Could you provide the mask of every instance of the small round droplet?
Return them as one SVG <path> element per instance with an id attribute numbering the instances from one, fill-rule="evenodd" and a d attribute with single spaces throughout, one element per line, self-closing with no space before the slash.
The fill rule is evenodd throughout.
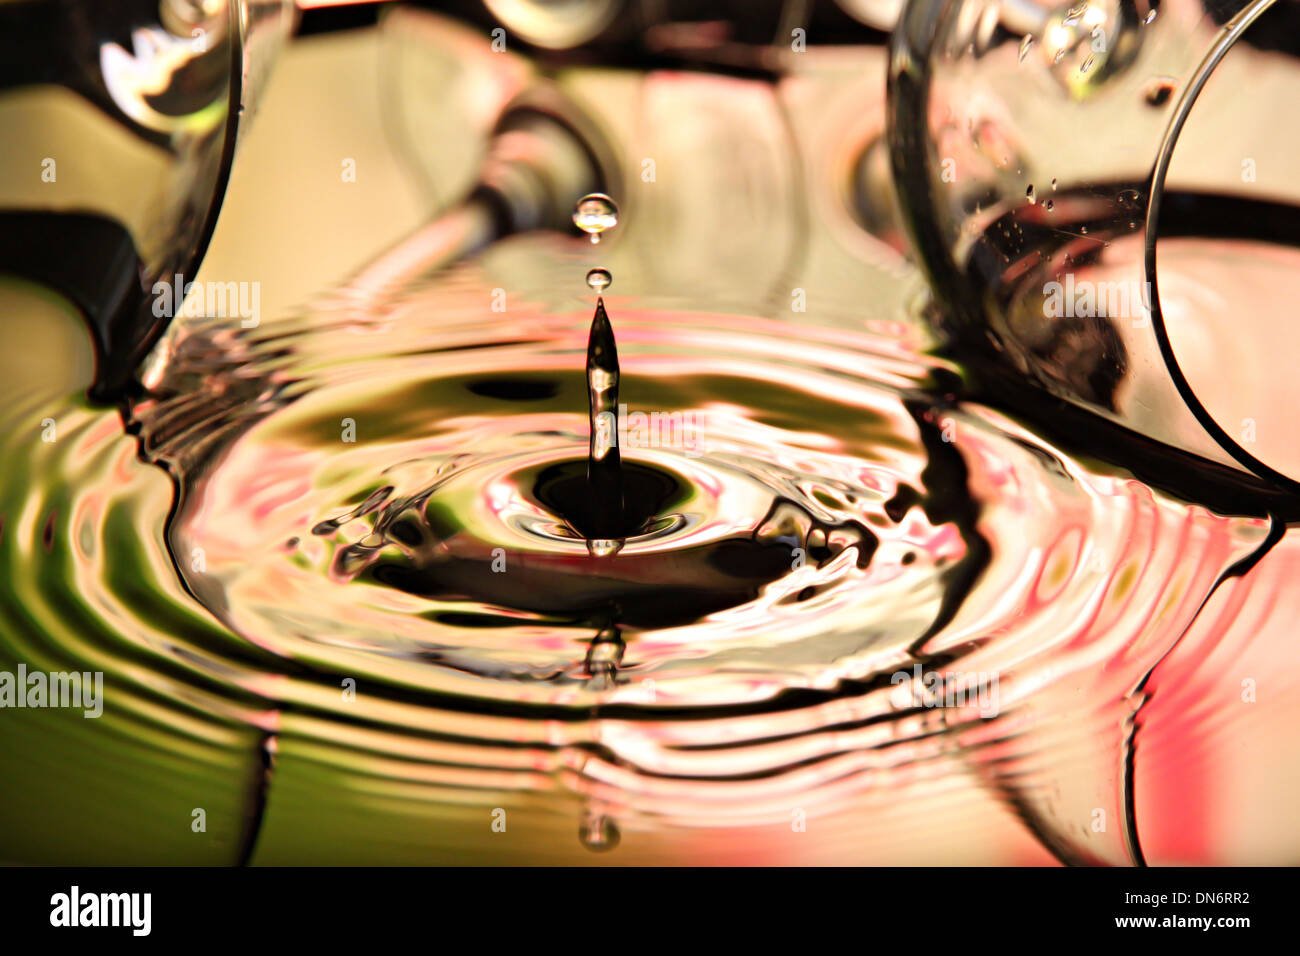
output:
<path id="1" fill-rule="evenodd" d="M 593 268 L 586 274 L 586 282 L 589 287 L 599 295 L 612 284 L 612 275 L 608 270 L 601 268 Z"/>
<path id="2" fill-rule="evenodd" d="M 576 203 L 572 219 L 577 227 L 590 235 L 593 243 L 598 242 L 601 233 L 617 225 L 618 221 L 618 208 L 610 197 L 601 193 L 593 193 L 585 196 Z"/>
<path id="3" fill-rule="evenodd" d="M 1050 199 L 1045 201 L 1044 207 L 1048 211 L 1052 211 L 1054 207 L 1054 202 Z"/>

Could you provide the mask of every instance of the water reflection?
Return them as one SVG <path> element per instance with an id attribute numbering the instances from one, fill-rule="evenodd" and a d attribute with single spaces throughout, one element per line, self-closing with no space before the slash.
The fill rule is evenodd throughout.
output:
<path id="1" fill-rule="evenodd" d="M 587 452 L 584 362 L 589 311 L 483 314 L 492 284 L 468 266 L 365 317 L 346 304 L 252 330 L 199 321 L 184 328 L 150 378 L 151 394 L 133 409 L 139 445 L 114 412 L 87 407 L 73 384 L 6 405 L 13 423 L 58 421 L 58 441 L 42 443 L 35 427 L 8 427 L 1 549 L 13 585 L 2 631 L 11 658 L 106 671 L 105 718 L 73 725 L 55 710 L 6 723 L 5 746 L 32 771 L 11 794 L 64 827 L 70 810 L 117 787 L 120 831 L 178 859 L 194 859 L 189 813 L 204 806 L 210 824 L 201 851 L 220 861 L 563 859 L 583 846 L 572 834 L 622 834 L 607 859 L 889 859 L 885 822 L 909 818 L 915 853 L 942 858 L 943 812 L 993 828 L 980 789 L 1014 808 L 1035 838 L 1064 860 L 1133 861 L 1126 756 L 1152 671 L 1178 643 L 1218 576 L 1262 543 L 1268 525 L 1183 504 L 1123 474 L 1075 460 L 992 410 L 942 399 L 947 371 L 919 353 L 924 340 L 900 325 L 791 330 L 785 322 L 618 305 L 624 399 L 645 408 L 697 412 L 704 455 L 669 447 L 628 450 L 628 457 L 679 474 L 678 523 L 608 559 L 630 568 L 600 585 L 623 602 L 659 574 L 668 587 L 683 555 L 739 532 L 785 549 L 792 561 L 722 607 L 643 615 L 608 641 L 588 592 L 577 614 L 553 582 L 584 542 L 538 536 L 525 475 Z M 438 594 L 338 572 L 339 553 L 361 544 L 399 568 L 433 552 Z M 527 609 L 508 592 L 482 593 L 494 547 L 541 579 L 551 607 Z M 78 840 L 18 843 L 22 859 L 136 858 L 86 824 Z M 37 791 L 86 771 L 63 755 L 98 748 L 94 785 L 42 802 Z M 1224 612 L 1196 641 L 1201 656 L 1215 654 L 1234 617 Z M 515 839 L 493 843 L 493 810 L 505 810 Z M 478 548 L 489 561 L 472 580 L 455 572 Z"/>

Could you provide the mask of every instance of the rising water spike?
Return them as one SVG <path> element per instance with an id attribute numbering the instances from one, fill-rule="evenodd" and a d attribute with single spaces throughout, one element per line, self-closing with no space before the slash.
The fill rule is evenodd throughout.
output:
<path id="1" fill-rule="evenodd" d="M 598 298 L 590 330 L 586 365 L 589 398 L 590 436 L 587 478 L 592 496 L 590 534 L 592 540 L 612 542 L 623 537 L 624 523 L 623 483 L 620 451 L 618 445 L 618 400 L 620 371 L 614 334 L 602 298 Z"/>

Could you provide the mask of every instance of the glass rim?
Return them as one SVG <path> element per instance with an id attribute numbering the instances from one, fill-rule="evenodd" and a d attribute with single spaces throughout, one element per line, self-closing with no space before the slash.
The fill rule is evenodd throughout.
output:
<path id="1" fill-rule="evenodd" d="M 1179 363 L 1169 337 L 1160 303 L 1157 250 L 1161 209 L 1170 164 L 1185 124 L 1209 78 L 1227 54 L 1261 15 L 1276 4 L 1279 0 L 1252 0 L 1222 26 L 1184 89 L 1167 125 L 1151 175 L 1149 197 L 1145 220 L 1144 269 L 1152 329 L 1167 371 L 1182 400 L 1204 429 L 1234 460 L 1260 477 L 1293 494 L 1300 494 L 1300 476 L 1290 476 L 1272 467 L 1248 451 L 1222 427 L 1198 396 Z"/>

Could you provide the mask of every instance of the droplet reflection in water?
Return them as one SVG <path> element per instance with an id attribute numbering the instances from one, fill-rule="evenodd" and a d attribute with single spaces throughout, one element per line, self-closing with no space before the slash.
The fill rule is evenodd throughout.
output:
<path id="1" fill-rule="evenodd" d="M 581 230 L 589 234 L 593 243 L 599 242 L 600 236 L 603 232 L 618 225 L 618 208 L 610 197 L 601 193 L 593 193 L 585 196 L 576 203 L 572 219 L 575 225 Z"/>
<path id="2" fill-rule="evenodd" d="M 609 817 L 599 814 L 589 812 L 583 820 L 580 831 L 580 840 L 587 849 L 598 852 L 608 851 L 617 847 L 621 839 L 621 835 L 615 823 Z"/>

